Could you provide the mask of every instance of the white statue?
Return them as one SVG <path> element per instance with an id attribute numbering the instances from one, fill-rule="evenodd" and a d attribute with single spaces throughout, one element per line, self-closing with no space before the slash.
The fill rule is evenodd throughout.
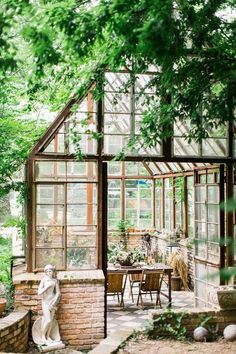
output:
<path id="1" fill-rule="evenodd" d="M 49 346 L 54 345 L 58 345 L 62 344 L 60 338 L 58 322 L 54 317 L 56 312 L 60 297 L 59 281 L 55 278 L 55 267 L 49 264 L 45 266 L 44 271 L 45 271 L 45 275 L 42 279 L 39 285 L 38 291 L 38 295 L 42 295 L 42 310 L 43 314 L 42 318 L 37 319 L 34 324 L 32 329 L 32 333 L 33 339 L 36 344 Z"/>

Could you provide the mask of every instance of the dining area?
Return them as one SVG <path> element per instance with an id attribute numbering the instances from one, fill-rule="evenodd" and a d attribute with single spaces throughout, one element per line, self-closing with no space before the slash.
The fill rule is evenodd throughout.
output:
<path id="1" fill-rule="evenodd" d="M 127 269 L 119 267 L 115 267 L 110 265 L 107 269 L 107 333 L 110 334 L 129 329 L 139 330 L 145 326 L 146 321 L 150 319 L 150 314 L 157 309 L 161 311 L 166 308 L 179 309 L 186 309 L 194 307 L 194 293 L 190 291 L 176 291 L 171 287 L 172 267 L 162 263 L 158 263 L 153 265 L 144 265 L 135 267 L 131 267 Z M 148 282 L 140 288 L 141 281 L 148 275 L 155 273 L 154 279 L 159 279 L 154 291 L 142 291 L 147 289 Z"/>
<path id="2" fill-rule="evenodd" d="M 161 263 L 157 263 L 150 265 L 142 263 L 137 265 L 130 266 L 110 265 L 107 269 L 107 298 L 112 297 L 117 300 L 117 304 L 120 308 L 124 309 L 131 304 L 143 310 L 146 306 L 150 306 L 150 301 L 153 306 L 162 308 L 163 298 L 165 298 L 165 304 L 169 309 L 172 305 L 172 298 L 171 279 L 173 268 L 167 264 Z"/>

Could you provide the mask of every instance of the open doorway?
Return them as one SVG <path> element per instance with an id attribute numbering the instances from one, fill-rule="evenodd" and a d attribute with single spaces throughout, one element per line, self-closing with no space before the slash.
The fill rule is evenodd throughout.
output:
<path id="1" fill-rule="evenodd" d="M 195 306 L 215 306 L 214 290 L 221 282 L 218 270 L 225 265 L 225 247 L 223 242 L 225 231 L 225 220 L 224 211 L 219 207 L 224 199 L 224 189 L 225 169 L 224 165 L 202 163 L 146 162 L 108 162 L 108 263 L 114 263 L 114 247 L 126 242 L 128 249 L 143 250 L 145 254 L 145 261 L 156 263 L 168 263 L 168 257 L 172 251 L 181 253 L 187 266 L 187 273 L 188 287 L 194 292 Z M 152 245 L 145 243 L 146 234 L 150 236 Z M 149 255 L 146 247 L 150 246 Z M 148 259 L 149 256 L 155 259 Z"/>

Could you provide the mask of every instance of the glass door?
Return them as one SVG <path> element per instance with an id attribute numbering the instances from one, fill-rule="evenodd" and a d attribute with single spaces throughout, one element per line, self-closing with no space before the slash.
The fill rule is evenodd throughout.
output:
<path id="1" fill-rule="evenodd" d="M 219 270 L 223 264 L 222 265 L 223 259 L 224 244 L 222 244 L 221 239 L 224 238 L 224 215 L 222 216 L 222 211 L 220 205 L 224 198 L 224 166 L 222 165 L 219 169 L 199 171 L 195 171 L 194 196 L 194 224 L 195 246 L 195 294 L 196 306 L 212 306 L 215 302 L 215 290 L 216 286 L 220 285 L 220 279 Z"/>

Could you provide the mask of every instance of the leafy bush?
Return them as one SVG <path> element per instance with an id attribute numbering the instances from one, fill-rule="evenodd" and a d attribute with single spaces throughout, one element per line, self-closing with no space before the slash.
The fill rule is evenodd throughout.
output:
<path id="1" fill-rule="evenodd" d="M 11 239 L 6 239 L 2 237 L 0 237 L 0 297 L 2 297 L 6 298 L 6 310 L 9 311 L 12 307 L 14 300 L 14 289 L 11 277 L 11 270 L 12 250 L 12 246 Z"/>
<path id="2" fill-rule="evenodd" d="M 184 316 L 185 312 L 177 313 L 171 310 L 165 310 L 164 312 L 159 315 L 158 316 L 158 317 L 151 321 L 148 321 L 145 328 L 144 332 L 148 337 L 152 339 L 156 339 L 157 338 L 162 339 L 166 337 L 181 341 L 186 340 L 186 329 L 182 324 L 182 320 Z"/>

